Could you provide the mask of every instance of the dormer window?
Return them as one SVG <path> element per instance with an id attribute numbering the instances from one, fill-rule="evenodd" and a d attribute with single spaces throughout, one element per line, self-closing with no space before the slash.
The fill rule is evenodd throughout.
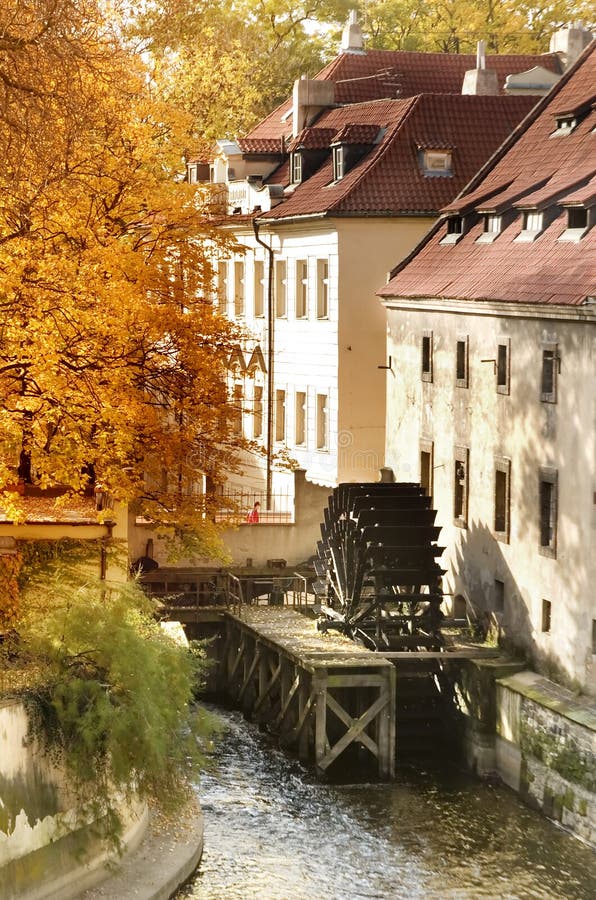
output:
<path id="1" fill-rule="evenodd" d="M 560 235 L 559 240 L 564 241 L 577 241 L 581 239 L 588 229 L 590 222 L 590 214 L 588 208 L 581 206 L 567 207 L 567 221 L 565 231 Z"/>
<path id="2" fill-rule="evenodd" d="M 536 239 L 542 231 L 544 226 L 544 213 L 536 210 L 524 210 L 522 213 L 522 230 L 519 235 L 515 238 L 515 242 L 530 242 Z"/>
<path id="3" fill-rule="evenodd" d="M 452 215 L 447 218 L 447 230 L 445 235 L 440 242 L 442 244 L 451 244 L 455 243 L 463 236 L 464 230 L 464 221 L 462 216 L 458 215 Z"/>
<path id="4" fill-rule="evenodd" d="M 422 159 L 424 174 L 432 176 L 452 176 L 452 154 L 450 150 L 433 150 L 423 150 Z"/>
<path id="5" fill-rule="evenodd" d="M 332 154 L 333 152 L 333 180 L 336 181 L 340 180 L 344 177 L 345 171 L 345 162 L 346 156 L 345 149 L 346 151 L 345 145 L 338 145 L 333 147 Z"/>
<path id="6" fill-rule="evenodd" d="M 492 243 L 502 231 L 502 216 L 495 213 L 485 213 L 483 217 L 483 231 L 477 240 L 478 243 Z"/>
<path id="7" fill-rule="evenodd" d="M 290 156 L 291 182 L 293 184 L 299 184 L 302 180 L 302 153 L 298 151 L 296 152 L 292 152 Z"/>
<path id="8" fill-rule="evenodd" d="M 577 117 L 573 114 L 556 117 L 556 129 L 552 136 L 563 136 L 571 133 L 577 125 Z"/>

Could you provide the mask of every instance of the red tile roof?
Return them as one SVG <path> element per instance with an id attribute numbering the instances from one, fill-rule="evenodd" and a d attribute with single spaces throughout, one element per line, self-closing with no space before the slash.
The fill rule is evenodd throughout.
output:
<path id="1" fill-rule="evenodd" d="M 309 127 L 302 130 L 291 142 L 287 148 L 289 152 L 300 147 L 307 149 L 325 149 L 329 147 L 336 134 L 336 129 L 330 128 Z"/>
<path id="2" fill-rule="evenodd" d="M 267 221 L 307 215 L 361 215 L 436 214 L 469 180 L 471 176 L 505 139 L 534 104 L 534 97 L 483 97 L 455 95 L 425 95 L 403 100 L 374 101 L 326 110 L 317 120 L 317 130 L 354 135 L 366 135 L 368 140 L 380 131 L 381 138 L 348 172 L 343 179 L 334 182 L 330 153 L 314 174 L 295 188 L 291 196 L 262 217 Z M 424 173 L 420 148 L 452 149 L 452 174 L 447 176 Z M 268 182 L 287 185 L 289 180 L 288 165 L 284 164 L 268 177 Z"/>
<path id="3" fill-rule="evenodd" d="M 465 72 L 476 67 L 476 56 L 472 54 L 455 54 L 378 50 L 370 50 L 363 54 L 341 53 L 315 76 L 316 80 L 330 80 L 335 82 L 335 102 L 343 104 L 359 103 L 383 99 L 404 99 L 423 93 L 448 94 L 460 94 Z M 558 74 L 562 71 L 557 54 L 536 55 L 495 55 L 487 57 L 487 67 L 497 70 L 500 87 L 503 91 L 506 75 L 521 73 L 539 65 Z M 269 150 L 275 153 L 282 135 L 291 140 L 291 115 L 292 101 L 290 97 L 254 128 L 240 144 L 247 140 L 258 139 L 267 141 Z"/>
<path id="4" fill-rule="evenodd" d="M 544 304 L 578 305 L 596 293 L 596 226 L 576 242 L 558 241 L 566 226 L 565 182 L 569 198 L 593 196 L 596 167 L 596 112 L 592 103 L 596 82 L 596 44 L 594 40 L 574 67 L 568 72 L 472 181 L 468 189 L 450 208 L 469 209 L 471 197 L 485 195 L 510 182 L 510 207 L 515 194 L 516 206 L 524 206 L 516 186 L 524 185 L 527 193 L 543 196 L 537 189 L 539 179 L 549 176 L 545 192 L 550 189 L 553 199 L 543 232 L 534 241 L 527 243 L 515 241 L 522 227 L 519 214 L 492 243 L 475 243 L 483 228 L 477 213 L 471 212 L 472 225 L 456 244 L 441 244 L 447 228 L 445 221 L 439 222 L 408 260 L 397 266 L 389 283 L 378 292 L 381 297 L 449 298 Z M 586 115 L 569 134 L 556 136 L 555 109 L 586 109 Z M 586 185 L 578 185 L 578 178 L 584 178 Z"/>

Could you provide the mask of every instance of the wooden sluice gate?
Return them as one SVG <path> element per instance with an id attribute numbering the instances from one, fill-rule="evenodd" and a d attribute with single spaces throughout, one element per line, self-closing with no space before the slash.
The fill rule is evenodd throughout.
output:
<path id="1" fill-rule="evenodd" d="M 375 765 L 379 779 L 388 780 L 395 776 L 395 735 L 396 670 L 391 662 L 340 635 L 317 633 L 314 621 L 291 609 L 253 606 L 243 606 L 236 613 L 224 612 L 223 645 L 220 655 L 219 689 L 250 716 L 278 736 L 281 747 L 297 752 L 302 761 L 313 763 L 319 775 L 324 775 L 344 754 L 351 755 L 355 752 Z"/>

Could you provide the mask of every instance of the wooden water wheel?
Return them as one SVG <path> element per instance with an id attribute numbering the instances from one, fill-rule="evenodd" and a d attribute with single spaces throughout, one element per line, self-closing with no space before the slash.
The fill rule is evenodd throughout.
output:
<path id="1" fill-rule="evenodd" d="M 440 627 L 443 616 L 440 607 L 442 601 L 441 578 L 445 571 L 437 563 L 445 548 L 436 545 L 441 529 L 435 525 L 436 511 L 430 508 L 431 501 L 418 483 L 346 483 L 335 488 L 324 514 L 316 564 L 322 618 L 320 630 L 336 629 L 374 649 L 395 650 L 440 649 L 442 643 Z"/>

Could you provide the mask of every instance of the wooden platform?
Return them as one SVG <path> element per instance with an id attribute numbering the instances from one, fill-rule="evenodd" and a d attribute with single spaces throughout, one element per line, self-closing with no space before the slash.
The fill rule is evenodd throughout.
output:
<path id="1" fill-rule="evenodd" d="M 317 632 L 315 621 L 288 608 L 244 606 L 235 614 L 228 611 L 224 615 L 224 641 L 220 658 L 220 689 L 252 716 L 278 735 L 282 746 L 295 749 L 302 760 L 313 762 L 319 775 L 324 773 L 349 749 L 363 755 L 376 765 L 379 779 L 394 778 L 395 758 L 395 666 L 377 653 L 359 647 L 342 635 Z"/>

